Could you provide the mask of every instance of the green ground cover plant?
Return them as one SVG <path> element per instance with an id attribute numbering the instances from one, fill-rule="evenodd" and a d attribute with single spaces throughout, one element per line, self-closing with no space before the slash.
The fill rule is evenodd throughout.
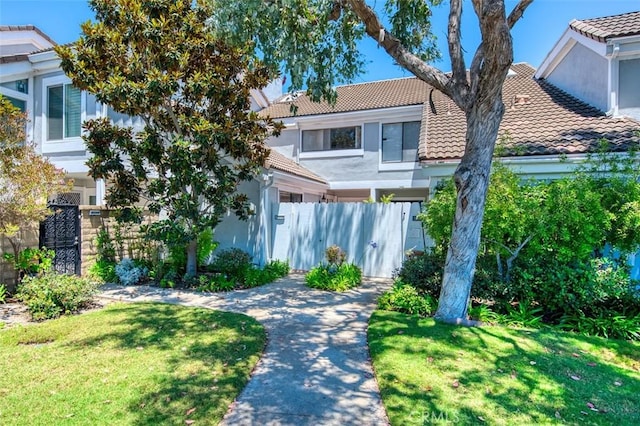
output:
<path id="1" fill-rule="evenodd" d="M 334 245 L 329 247 L 325 251 L 325 256 L 327 263 L 323 263 L 313 268 L 306 274 L 305 279 L 308 286 L 315 289 L 342 292 L 353 288 L 359 285 L 362 280 L 362 272 L 360 268 L 353 263 L 346 263 L 347 253 L 343 251 L 340 247 Z"/>
<path id="2" fill-rule="evenodd" d="M 253 319 L 244 315 L 170 305 L 169 304 L 112 304 L 102 310 L 58 319 L 35 325 L 10 327 L 0 331 L 0 401 L 0 425 L 42 424 L 88 425 L 143 424 L 179 424 L 216 425 L 245 384 L 265 345 L 266 337 L 263 327 Z"/>
<path id="3" fill-rule="evenodd" d="M 383 400 L 392 425 L 455 424 L 477 424 L 506 425 L 524 424 L 601 425 L 640 425 L 640 343 L 584 336 L 548 329 L 540 330 L 487 327 L 465 328 L 438 323 L 430 318 L 421 318 L 396 312 L 376 311 L 370 319 L 368 337 L 371 354 Z"/>

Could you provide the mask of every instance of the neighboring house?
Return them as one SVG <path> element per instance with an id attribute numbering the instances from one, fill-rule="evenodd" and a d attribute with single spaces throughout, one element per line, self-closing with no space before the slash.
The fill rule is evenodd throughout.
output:
<path id="1" fill-rule="evenodd" d="M 640 120 L 640 11 L 613 16 L 582 20 L 573 20 L 565 32 L 542 63 L 536 73 L 536 78 L 542 78 L 610 115 L 617 116 L 626 115 Z"/>
<path id="2" fill-rule="evenodd" d="M 117 113 L 107 106 L 96 101 L 95 97 L 74 87 L 61 69 L 59 59 L 53 49 L 56 43 L 35 26 L 0 26 L 0 93 L 28 115 L 27 139 L 34 142 L 39 152 L 50 159 L 54 165 L 65 170 L 67 177 L 74 180 L 73 199 L 80 205 L 104 205 L 105 183 L 100 180 L 95 181 L 89 177 L 86 162 L 90 155 L 82 139 L 82 121 L 100 117 L 109 117 L 114 123 L 141 129 L 143 125 L 141 120 Z M 313 176 L 292 161 L 278 156 L 270 159 L 265 168 L 277 170 L 277 180 L 283 187 L 300 188 L 299 179 Z M 271 100 L 281 95 L 281 82 L 277 81 L 263 89 L 251 91 L 251 104 L 255 111 L 269 106 Z M 319 194 L 323 191 L 324 180 L 314 177 L 307 191 Z"/>
<path id="3" fill-rule="evenodd" d="M 337 103 L 333 107 L 323 103 L 312 103 L 304 93 L 294 99 L 287 95 L 260 113 L 282 120 L 286 126 L 279 137 L 268 140 L 271 147 L 326 180 L 329 186 L 326 197 L 333 201 L 360 201 L 370 197 L 379 200 L 382 195 L 393 193 L 396 201 L 418 201 L 426 199 L 439 180 L 452 175 L 464 152 L 466 124 L 464 114 L 449 98 L 416 78 L 404 78 L 338 87 Z M 639 144 L 640 122 L 624 117 L 609 117 L 602 111 L 570 95 L 544 80 L 534 78 L 534 68 L 521 62 L 512 66 L 503 88 L 503 99 L 506 108 L 499 132 L 499 143 L 503 160 L 513 164 L 519 173 L 536 178 L 556 178 L 568 172 L 590 152 L 596 150 L 601 139 L 608 139 L 613 151 L 624 151 Z M 290 107 L 293 101 L 297 107 L 297 114 L 293 114 Z"/>

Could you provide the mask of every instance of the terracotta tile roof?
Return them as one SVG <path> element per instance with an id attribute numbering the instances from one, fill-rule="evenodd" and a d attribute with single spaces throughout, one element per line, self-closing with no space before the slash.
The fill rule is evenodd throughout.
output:
<path id="1" fill-rule="evenodd" d="M 264 166 L 268 169 L 272 168 L 281 171 L 321 183 L 327 184 L 327 181 L 297 163 L 291 159 L 288 158 L 274 149 L 271 149 L 270 154 Z"/>
<path id="2" fill-rule="evenodd" d="M 608 39 L 613 38 L 636 35 L 640 35 L 640 11 L 628 13 L 606 17 L 602 17 L 584 20 L 574 20 L 568 25 L 571 29 L 585 36 L 603 43 Z"/>
<path id="3" fill-rule="evenodd" d="M 506 109 L 499 131 L 499 141 L 505 149 L 505 156 L 517 156 L 585 153 L 597 149 L 599 140 L 604 137 L 610 142 L 612 151 L 623 151 L 640 144 L 640 138 L 637 132 L 640 128 L 640 123 L 628 118 L 613 118 L 566 93 L 543 80 L 533 79 L 534 69 L 527 64 L 513 64 L 512 69 L 518 74 L 507 77 L 503 90 L 503 99 Z M 419 156 L 422 161 L 429 162 L 460 159 L 464 151 L 466 123 L 464 114 L 455 104 L 440 92 L 433 91 L 433 107 L 425 105 L 428 127 L 426 138 L 421 140 Z"/>
<path id="4" fill-rule="evenodd" d="M 295 116 L 304 116 L 376 109 L 422 104 L 427 97 L 430 86 L 415 78 L 400 78 L 396 79 L 340 86 L 336 88 L 338 93 L 336 105 L 332 107 L 327 102 L 318 103 L 312 102 L 308 96 L 302 94 L 295 99 L 294 103 L 298 108 Z M 292 103 L 288 94 L 260 112 L 261 115 L 276 118 L 294 117 L 290 108 Z"/>

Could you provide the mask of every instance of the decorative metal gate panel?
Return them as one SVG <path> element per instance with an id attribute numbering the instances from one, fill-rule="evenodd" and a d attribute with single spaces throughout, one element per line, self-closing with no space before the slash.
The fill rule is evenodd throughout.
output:
<path id="1" fill-rule="evenodd" d="M 69 194 L 62 194 L 48 204 L 52 214 L 43 221 L 40 226 L 40 247 L 45 247 L 54 250 L 55 254 L 53 262 L 53 266 L 56 271 L 60 273 L 73 274 L 79 275 L 81 266 L 80 251 L 80 224 L 79 207 L 76 201 L 73 193 Z"/>

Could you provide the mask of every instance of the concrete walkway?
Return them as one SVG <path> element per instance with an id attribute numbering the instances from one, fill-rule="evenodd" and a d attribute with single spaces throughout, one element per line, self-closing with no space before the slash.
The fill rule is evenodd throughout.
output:
<path id="1" fill-rule="evenodd" d="M 255 318 L 265 326 L 268 334 L 267 347 L 248 384 L 226 415 L 222 423 L 229 426 L 242 425 L 387 425 L 388 421 L 382 404 L 369 357 L 366 334 L 368 320 L 374 308 L 376 297 L 391 285 L 390 280 L 365 279 L 360 288 L 344 293 L 322 292 L 306 288 L 303 275 L 291 275 L 286 278 L 258 288 L 224 293 L 208 294 L 171 290 L 142 286 L 131 287 L 113 286 L 107 287 L 101 296 L 108 299 L 124 301 L 157 301 L 243 313 Z"/>

